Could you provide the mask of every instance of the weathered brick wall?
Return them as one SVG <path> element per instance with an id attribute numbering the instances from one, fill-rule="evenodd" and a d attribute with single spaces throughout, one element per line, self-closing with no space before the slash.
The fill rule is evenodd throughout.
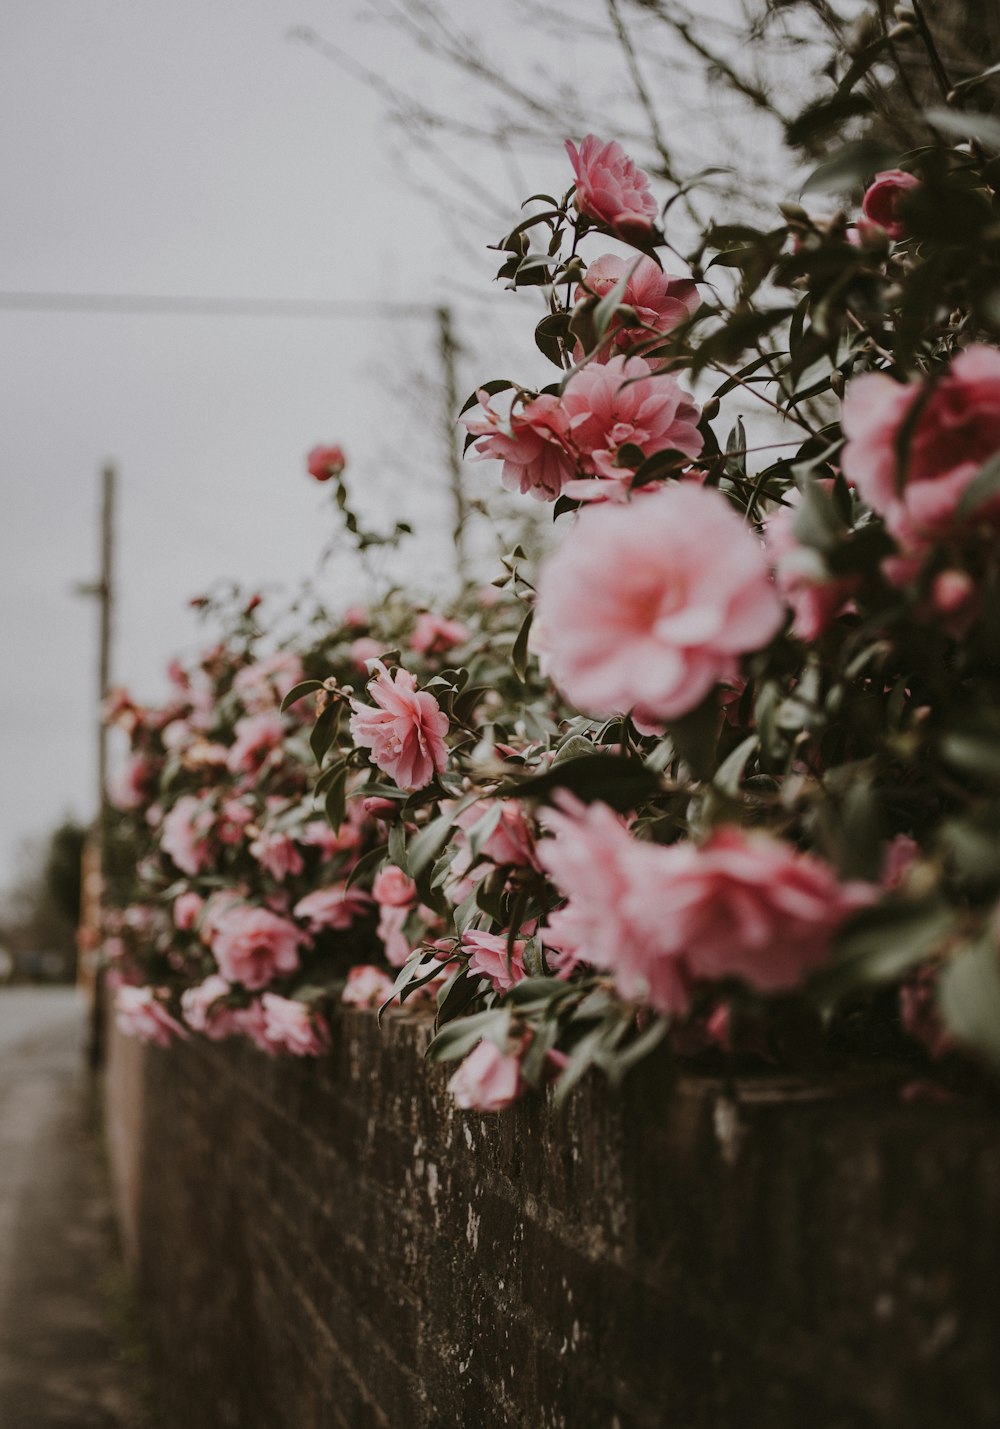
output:
<path id="1" fill-rule="evenodd" d="M 1000 1122 L 977 1105 L 901 1104 L 896 1086 L 828 1089 L 764 1079 L 729 1089 L 714 1080 L 683 1080 L 672 1096 L 654 1069 L 636 1074 L 618 1096 L 596 1081 L 577 1092 L 564 1119 L 531 1100 L 492 1118 L 456 1112 L 444 1091 L 445 1073 L 421 1061 L 427 1024 L 401 1015 L 378 1031 L 372 1014 L 347 1012 L 336 1027 L 332 1056 L 317 1063 L 272 1062 L 248 1048 L 194 1043 L 165 1053 L 112 1039 L 107 1085 L 109 1132 L 118 1192 L 159 1365 L 166 1429 L 327 1429 L 529 1426 L 533 1429 L 867 1429 L 871 1426 L 994 1428 L 1000 1420 Z"/>

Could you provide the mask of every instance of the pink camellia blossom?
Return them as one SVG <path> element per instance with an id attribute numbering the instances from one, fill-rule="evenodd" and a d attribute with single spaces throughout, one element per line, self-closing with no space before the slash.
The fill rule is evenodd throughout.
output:
<path id="1" fill-rule="evenodd" d="M 358 965 L 350 969 L 341 998 L 343 1005 L 362 1007 L 377 1007 L 386 1002 L 392 992 L 393 980 L 380 969 L 371 965 Z"/>
<path id="2" fill-rule="evenodd" d="M 383 945 L 384 954 L 387 962 L 394 967 L 402 967 L 406 962 L 412 950 L 412 940 L 407 937 L 405 929 L 411 910 L 406 906 L 396 906 L 389 904 L 381 904 L 379 911 L 379 918 L 376 932 Z"/>
<path id="3" fill-rule="evenodd" d="M 865 218 L 880 227 L 891 239 L 898 240 L 905 235 L 906 230 L 899 213 L 900 198 L 906 193 L 919 186 L 919 179 L 912 174 L 898 169 L 878 173 L 865 193 L 862 206 Z"/>
<path id="4" fill-rule="evenodd" d="M 378 904 L 400 907 L 407 906 L 413 903 L 417 895 L 416 883 L 400 869 L 392 865 L 387 865 L 379 870 L 372 883 L 372 895 Z"/>
<path id="5" fill-rule="evenodd" d="M 617 352 L 626 353 L 638 345 L 654 342 L 658 334 L 663 334 L 687 321 L 698 309 L 701 300 L 693 280 L 667 276 L 654 260 L 644 255 L 630 261 L 608 253 L 588 265 L 584 283 L 575 290 L 577 303 L 590 295 L 603 298 L 625 279 L 620 302 L 634 309 L 640 326 L 625 326 L 625 320 L 618 315 L 592 359 L 602 363 Z M 579 362 L 584 355 L 581 349 L 576 355 Z"/>
<path id="6" fill-rule="evenodd" d="M 578 212 L 600 221 L 623 239 L 647 237 L 651 232 L 657 211 L 648 176 L 630 159 L 617 141 L 602 142 L 594 134 L 587 134 L 578 148 L 568 140 L 565 145 L 576 177 L 575 205 Z"/>
<path id="7" fill-rule="evenodd" d="M 431 612 L 423 611 L 418 614 L 409 642 L 410 649 L 422 654 L 440 654 L 466 642 L 470 633 L 467 626 L 462 622 L 437 615 Z"/>
<path id="8" fill-rule="evenodd" d="M 840 884 L 827 864 L 774 838 L 729 827 L 720 829 L 701 847 L 687 841 L 665 847 L 635 841 L 610 811 L 599 805 L 575 806 L 567 801 L 561 810 L 547 810 L 541 817 L 556 837 L 539 848 L 543 863 L 569 903 L 550 917 L 550 936 L 557 947 L 570 948 L 583 960 L 612 972 L 623 997 L 645 997 L 662 1012 L 685 1012 L 692 983 L 734 977 L 770 994 L 796 987 L 828 961 L 833 936 L 848 916 L 872 902 L 877 892 L 871 885 L 855 882 Z"/>
<path id="9" fill-rule="evenodd" d="M 180 931 L 192 931 L 205 905 L 205 900 L 196 891 L 190 890 L 179 895 L 175 900 L 173 906 L 173 916 L 174 926 Z"/>
<path id="10" fill-rule="evenodd" d="M 436 772 L 443 772 L 447 764 L 448 753 L 444 738 L 449 726 L 447 716 L 430 693 L 418 690 L 415 677 L 401 667 L 392 676 L 381 662 L 375 661 L 375 676 L 368 685 L 368 692 L 378 709 L 351 698 L 350 731 L 356 744 L 371 749 L 371 760 L 404 791 L 411 792 L 429 785 Z"/>
<path id="11" fill-rule="evenodd" d="M 509 1106 L 528 1089 L 521 1075 L 519 1059 L 515 1056 L 503 1053 L 490 1041 L 482 1040 L 465 1059 L 450 1079 L 447 1085 L 459 1109 L 485 1112 L 500 1111 Z"/>
<path id="12" fill-rule="evenodd" d="M 770 517 L 764 530 L 768 555 L 774 566 L 777 589 L 793 612 L 792 633 L 801 641 L 812 642 L 819 638 L 844 610 L 857 586 L 857 578 L 831 577 L 819 552 L 798 542 L 794 529 L 799 493 L 793 490 L 788 497 L 791 504 L 781 508 Z"/>
<path id="13" fill-rule="evenodd" d="M 257 713 L 278 706 L 286 694 L 297 684 L 302 681 L 304 672 L 300 658 L 292 651 L 278 651 L 273 654 L 240 670 L 234 678 L 233 687 L 249 713 Z"/>
<path id="14" fill-rule="evenodd" d="M 231 773 L 255 774 L 269 753 L 281 745 L 285 737 L 285 726 L 281 715 L 275 710 L 267 710 L 247 716 L 237 721 L 234 730 L 236 738 L 229 751 L 228 766 Z"/>
<path id="15" fill-rule="evenodd" d="M 229 983 L 219 975 L 213 973 L 200 984 L 186 989 L 181 996 L 181 1005 L 185 1022 L 193 1030 L 212 1040 L 222 1040 L 231 1036 L 240 1029 L 236 1009 L 222 1006 L 220 1001 L 229 995 L 231 988 Z"/>
<path id="16" fill-rule="evenodd" d="M 114 777 L 108 781 L 107 798 L 112 807 L 123 812 L 133 812 L 141 808 L 149 799 L 151 786 L 156 770 L 152 761 L 142 755 L 131 755 Z"/>
<path id="17" fill-rule="evenodd" d="M 184 1039 L 188 1037 L 187 1030 L 166 1010 L 165 1001 L 167 994 L 165 989 L 155 989 L 149 986 L 132 986 L 124 985 L 118 987 L 115 997 L 115 1011 L 116 1025 L 122 1033 L 162 1048 L 168 1048 L 175 1038 Z"/>
<path id="18" fill-rule="evenodd" d="M 261 867 L 279 882 L 283 881 L 289 876 L 296 876 L 304 870 L 304 859 L 294 839 L 284 832 L 263 830 L 249 846 L 249 851 Z"/>
<path id="19" fill-rule="evenodd" d="M 368 913 L 372 906 L 372 898 L 362 890 L 342 884 L 315 890 L 298 901 L 293 908 L 294 916 L 306 922 L 311 932 L 315 933 L 327 928 L 346 930 Z"/>
<path id="20" fill-rule="evenodd" d="M 491 407 L 489 394 L 481 389 L 477 394 L 482 414 L 464 419 L 464 425 L 478 439 L 472 443 L 473 460 L 497 459 L 503 462 L 501 479 L 506 489 L 544 501 L 554 501 L 560 494 L 564 485 L 576 476 L 577 466 L 570 443 L 567 417 L 558 398 L 552 394 L 543 394 L 521 404 L 516 399 L 506 420 Z"/>
<path id="21" fill-rule="evenodd" d="M 620 355 L 603 364 L 589 363 L 569 379 L 561 403 L 568 422 L 569 439 L 578 454 L 582 471 L 614 482 L 627 483 L 636 467 L 619 463 L 621 448 L 631 445 L 640 449 L 645 459 L 661 451 L 676 450 L 694 459 L 701 453 L 704 438 L 698 428 L 700 409 L 672 375 L 656 373 L 644 358 Z"/>
<path id="22" fill-rule="evenodd" d="M 329 1049 L 329 1031 L 326 1023 L 320 1014 L 311 1010 L 307 1004 L 267 992 L 260 998 L 264 1014 L 264 1036 L 275 1048 L 299 1056 L 318 1056 Z"/>
<path id="23" fill-rule="evenodd" d="M 253 998 L 247 1007 L 233 1010 L 232 1015 L 233 1033 L 246 1037 L 260 1051 L 271 1057 L 275 1057 L 279 1050 L 276 1044 L 269 1040 L 266 1034 L 266 1017 L 261 998 Z"/>
<path id="24" fill-rule="evenodd" d="M 346 459 L 343 449 L 338 445 L 323 446 L 319 444 L 310 451 L 307 458 L 307 471 L 315 480 L 323 482 L 341 474 L 346 467 Z"/>
<path id="25" fill-rule="evenodd" d="M 247 804 L 236 798 L 231 798 L 223 802 L 215 828 L 215 835 L 221 843 L 227 846 L 236 846 L 243 840 L 245 827 L 251 823 L 254 817 L 253 811 Z"/>
<path id="26" fill-rule="evenodd" d="M 299 965 L 299 946 L 306 938 L 302 931 L 291 921 L 266 909 L 240 903 L 230 907 L 219 916 L 211 947 L 221 975 L 231 982 L 238 982 L 252 991 L 266 986 L 273 978 L 295 972 Z"/>
<path id="27" fill-rule="evenodd" d="M 377 659 L 386 649 L 385 643 L 370 636 L 360 636 L 351 643 L 349 650 L 349 656 L 353 665 L 360 670 L 367 672 L 369 662 Z"/>
<path id="28" fill-rule="evenodd" d="M 348 626 L 361 627 L 370 623 L 370 614 L 367 608 L 359 604 L 352 604 L 345 609 L 343 616 L 343 623 Z"/>
<path id="29" fill-rule="evenodd" d="M 325 819 L 309 820 L 299 836 L 299 843 L 305 846 L 320 848 L 322 859 L 329 859 L 340 853 L 352 852 L 359 847 L 362 835 L 360 826 L 365 812 L 355 803 L 348 805 L 348 816 L 341 824 L 339 830 L 334 830 Z"/>
<path id="30" fill-rule="evenodd" d="M 460 854 L 466 852 L 471 863 L 470 834 L 479 826 L 479 854 L 498 866 L 539 867 L 535 852 L 535 839 L 521 803 L 515 799 L 495 800 L 478 800 L 455 815 L 454 822 L 459 832 L 452 840 Z"/>
<path id="31" fill-rule="evenodd" d="M 537 606 L 552 652 L 552 674 L 555 682 L 581 712 L 600 717 L 639 708 L 646 720 L 675 718 L 695 708 L 717 682 L 735 677 L 740 655 L 763 647 L 775 636 L 785 620 L 782 605 L 770 581 L 760 542 L 718 490 L 674 483 L 663 490 L 626 506 L 585 509 L 576 528 L 542 570 Z"/>
<path id="32" fill-rule="evenodd" d="M 864 500 L 884 517 L 889 530 L 906 546 L 918 545 L 958 525 L 957 509 L 963 495 L 984 462 L 1000 451 L 1000 350 L 977 343 L 963 350 L 929 390 L 921 383 L 901 384 L 883 373 L 864 374 L 849 384 L 843 404 L 842 425 L 848 440 L 841 457 L 844 475 L 855 484 Z M 1000 497 L 995 497 L 977 510 L 975 520 L 1000 524 Z M 916 411 L 901 474 L 896 471 L 901 433 Z"/>
<path id="33" fill-rule="evenodd" d="M 505 991 L 526 977 L 524 958 L 525 940 L 515 940 L 508 951 L 508 940 L 506 935 L 497 935 L 469 929 L 462 935 L 461 948 L 470 955 L 468 965 L 469 971 L 489 978 L 495 991 Z"/>
<path id="34" fill-rule="evenodd" d="M 192 795 L 183 795 L 163 819 L 160 836 L 160 846 L 170 857 L 179 869 L 190 876 L 195 876 L 215 861 L 210 840 L 215 821 L 213 811 L 205 802 Z"/>

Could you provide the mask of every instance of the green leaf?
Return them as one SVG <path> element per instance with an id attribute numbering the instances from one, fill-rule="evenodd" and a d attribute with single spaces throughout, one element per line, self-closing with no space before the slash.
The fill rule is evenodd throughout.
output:
<path id="1" fill-rule="evenodd" d="M 346 811 L 346 794 L 347 764 L 344 760 L 340 765 L 336 779 L 330 785 L 326 793 L 324 804 L 326 817 L 332 829 L 338 831 L 344 819 Z"/>
<path id="2" fill-rule="evenodd" d="M 559 789 L 566 789 L 585 802 L 601 801 L 620 811 L 632 810 L 659 790 L 659 779 L 637 759 L 596 751 L 585 755 L 578 755 L 556 763 L 543 773 L 520 781 L 511 780 L 497 791 L 501 796 L 543 798 Z"/>
<path id="3" fill-rule="evenodd" d="M 959 517 L 971 516 L 1000 495 L 1000 452 L 981 466 L 973 479 L 963 493 L 956 510 Z"/>
<path id="4" fill-rule="evenodd" d="M 934 108 L 925 112 L 925 118 L 937 129 L 959 140 L 975 139 L 986 146 L 1000 150 L 1000 119 L 989 115 L 968 111 L 958 111 Z"/>
<path id="5" fill-rule="evenodd" d="M 298 683 L 291 688 L 282 699 L 280 707 L 281 712 L 285 712 L 288 708 L 306 695 L 324 687 L 323 682 L 315 679 L 309 679 Z"/>
<path id="6" fill-rule="evenodd" d="M 494 1008 L 472 1016 L 460 1018 L 441 1029 L 428 1045 L 425 1055 L 431 1061 L 444 1061 L 462 1058 L 486 1037 L 501 1048 L 505 1042 L 510 1021 L 510 1012 L 505 1008 Z"/>
<path id="7" fill-rule="evenodd" d="M 835 151 L 813 170 L 801 189 L 805 194 L 818 190 L 822 193 L 847 193 L 862 186 L 867 177 L 884 169 L 895 169 L 900 153 L 876 139 L 857 139 Z"/>
<path id="8" fill-rule="evenodd" d="M 309 740 L 311 749 L 318 765 L 322 765 L 324 759 L 337 734 L 342 707 L 342 703 L 338 700 L 327 705 L 319 715 L 311 732 Z"/>
<path id="9" fill-rule="evenodd" d="M 954 928 L 956 915 L 952 908 L 936 899 L 921 901 L 886 900 L 855 916 L 837 939 L 834 960 L 815 983 L 822 1001 L 832 1005 L 842 996 L 859 988 L 893 982 L 935 952 Z"/>
<path id="10" fill-rule="evenodd" d="M 746 763 L 759 744 L 758 734 L 752 734 L 742 741 L 726 758 L 718 768 L 713 782 L 721 792 L 733 798 L 737 798 Z"/>
<path id="11" fill-rule="evenodd" d="M 529 607 L 520 626 L 511 651 L 511 660 L 515 673 L 522 684 L 526 682 L 527 676 L 528 642 L 534 615 L 534 607 Z"/>
<path id="12" fill-rule="evenodd" d="M 987 936 L 951 961 L 941 977 L 939 987 L 939 1004 L 946 1027 L 956 1040 L 972 1048 L 1000 1067 L 1000 973 L 997 944 L 991 936 Z"/>
<path id="13" fill-rule="evenodd" d="M 475 795 L 465 797 L 460 803 L 446 813 L 438 816 L 410 839 L 407 851 L 410 875 L 414 879 L 418 878 L 426 868 L 432 864 L 446 843 L 453 827 L 455 815 L 475 801 Z"/>
<path id="14" fill-rule="evenodd" d="M 832 98 L 825 98 L 810 105 L 786 126 L 786 141 L 792 147 L 804 146 L 839 128 L 846 119 L 869 114 L 873 106 L 871 98 L 865 94 L 850 92 L 837 94 Z"/>

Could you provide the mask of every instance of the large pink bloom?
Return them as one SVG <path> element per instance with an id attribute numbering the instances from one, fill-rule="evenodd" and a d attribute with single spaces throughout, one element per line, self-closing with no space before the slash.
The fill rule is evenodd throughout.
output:
<path id="1" fill-rule="evenodd" d="M 496 459 L 503 461 L 501 480 L 507 489 L 531 496 L 538 500 L 556 500 L 564 484 L 576 475 L 576 464 L 568 446 L 568 422 L 558 398 L 551 394 L 543 394 L 521 405 L 513 404 L 507 420 L 491 407 L 489 393 L 479 391 L 480 413 L 465 419 L 464 424 L 478 439 L 471 445 L 475 460 Z"/>
<path id="2" fill-rule="evenodd" d="M 264 1037 L 277 1050 L 285 1051 L 297 1056 L 317 1056 L 329 1049 L 329 1032 L 325 1021 L 320 1014 L 311 1011 L 306 1004 L 271 993 L 265 993 L 261 1000 L 264 1017 Z"/>
<path id="3" fill-rule="evenodd" d="M 335 886 L 318 889 L 304 897 L 296 903 L 293 910 L 294 916 L 305 921 L 313 933 L 326 928 L 345 930 L 370 910 L 373 901 L 369 894 L 357 888 L 339 884 Z"/>
<path id="4" fill-rule="evenodd" d="M 866 218 L 881 227 L 891 239 L 899 239 L 905 235 L 905 227 L 899 215 L 899 203 L 902 196 L 908 191 L 919 186 L 919 179 L 911 173 L 896 169 L 878 173 L 866 192 L 863 201 L 863 211 Z"/>
<path id="5" fill-rule="evenodd" d="M 640 448 L 645 458 L 664 450 L 677 450 L 692 458 L 699 456 L 704 442 L 697 425 L 701 411 L 672 375 L 655 373 L 648 362 L 638 357 L 617 356 L 604 363 L 588 363 L 568 381 L 562 401 L 569 428 L 569 437 L 584 471 L 616 481 L 627 481 L 635 467 L 616 464 L 620 448 L 630 444 Z"/>
<path id="6" fill-rule="evenodd" d="M 255 990 L 266 986 L 273 978 L 294 972 L 299 967 L 299 945 L 306 937 L 294 923 L 265 909 L 240 903 L 226 910 L 219 918 L 212 942 L 212 951 L 222 976 L 230 982 L 238 982 L 248 989 Z"/>
<path id="7" fill-rule="evenodd" d="M 469 930 L 462 936 L 461 949 L 470 954 L 468 966 L 470 972 L 489 977 L 495 991 L 505 991 L 527 976 L 523 960 L 525 944 L 524 939 L 513 941 L 508 958 L 508 940 L 506 935 L 489 934 L 481 931 Z"/>
<path id="8" fill-rule="evenodd" d="M 166 990 L 145 986 L 119 986 L 116 992 L 115 1003 L 116 1025 L 122 1033 L 163 1048 L 169 1047 L 175 1038 L 186 1038 L 188 1034 L 185 1029 L 167 1010 L 165 1004 Z"/>
<path id="9" fill-rule="evenodd" d="M 170 857 L 179 869 L 190 876 L 195 876 L 210 864 L 214 856 L 209 839 L 215 822 L 213 811 L 194 795 L 183 795 L 163 819 L 160 835 L 160 846 Z"/>
<path id="10" fill-rule="evenodd" d="M 843 403 L 842 425 L 848 440 L 841 457 L 844 472 L 872 508 L 883 515 L 890 530 L 906 545 L 918 544 L 953 526 L 957 505 L 981 465 L 1000 451 L 1000 351 L 984 345 L 972 345 L 959 355 L 928 393 L 923 384 L 900 384 L 883 373 L 865 374 L 850 383 Z M 910 437 L 901 482 L 897 480 L 897 447 L 903 426 L 922 397 L 926 399 Z M 977 512 L 977 519 L 1000 520 L 1000 497 Z"/>
<path id="11" fill-rule="evenodd" d="M 572 164 L 576 180 L 575 204 L 578 212 L 601 221 L 622 238 L 643 237 L 650 233 L 657 211 L 648 176 L 630 159 L 617 141 L 601 142 L 594 134 L 587 134 L 578 148 L 571 142 L 566 140 L 566 149 Z"/>
<path id="12" fill-rule="evenodd" d="M 275 710 L 266 710 L 259 713 L 247 716 L 237 721 L 234 732 L 237 737 L 228 754 L 228 769 L 234 773 L 255 773 L 271 750 L 280 745 L 285 738 L 285 728 L 281 715 Z"/>
<path id="13" fill-rule="evenodd" d="M 491 1042 L 484 1040 L 468 1055 L 448 1082 L 448 1089 L 452 1094 L 458 1107 L 464 1110 L 498 1111 L 507 1107 L 527 1089 L 520 1073 L 520 1064 L 516 1056 L 503 1053 Z"/>
<path id="14" fill-rule="evenodd" d="M 767 645 L 783 624 L 783 608 L 770 582 L 760 542 L 718 491 L 698 486 L 677 483 L 626 506 L 584 510 L 577 527 L 541 572 L 537 609 L 552 651 L 552 674 L 558 687 L 585 713 L 600 717 L 636 708 L 645 719 L 671 719 L 694 709 L 718 681 L 736 675 L 739 655 Z"/>
<path id="15" fill-rule="evenodd" d="M 616 352 L 627 352 L 636 346 L 654 341 L 657 334 L 663 334 L 688 320 L 698 309 L 700 301 L 696 285 L 692 280 L 668 276 L 654 260 L 644 255 L 630 261 L 609 253 L 593 261 L 587 268 L 584 285 L 577 288 L 576 298 L 578 302 L 589 294 L 604 298 L 625 277 L 625 284 L 620 301 L 634 309 L 641 326 L 627 327 L 618 315 L 592 360 L 605 361 Z"/>
<path id="16" fill-rule="evenodd" d="M 350 731 L 357 745 L 371 748 L 373 762 L 403 790 L 408 792 L 425 787 L 447 764 L 448 753 L 444 738 L 448 730 L 448 718 L 430 693 L 418 690 L 415 677 L 401 667 L 391 676 L 381 662 L 375 661 L 376 677 L 369 683 L 368 692 L 378 708 L 374 709 L 353 698 Z"/>
<path id="17" fill-rule="evenodd" d="M 684 1012 L 692 982 L 737 977 L 768 994 L 795 987 L 828 960 L 833 936 L 846 917 L 873 900 L 876 889 L 864 883 L 840 884 L 827 864 L 768 836 L 725 827 L 700 847 L 688 842 L 665 847 L 636 842 L 606 807 L 567 807 L 546 812 L 542 819 L 557 837 L 539 847 L 542 861 L 569 903 L 549 920 L 552 943 L 613 974 L 620 992 L 627 997 L 645 997 L 662 1012 Z"/>

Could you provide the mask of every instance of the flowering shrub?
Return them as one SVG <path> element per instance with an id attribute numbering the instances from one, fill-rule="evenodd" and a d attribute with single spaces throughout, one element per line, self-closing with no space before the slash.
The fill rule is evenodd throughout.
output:
<path id="1" fill-rule="evenodd" d="M 302 653 L 259 658 L 247 624 L 176 683 L 174 704 L 154 713 L 119 700 L 111 717 L 131 729 L 133 753 L 117 795 L 123 819 L 150 825 L 143 900 L 122 913 L 114 930 L 126 1023 L 160 1043 L 186 1027 L 212 1037 L 240 1032 L 269 1050 L 321 1053 L 332 999 L 363 1005 L 432 995 L 438 1024 L 430 1056 L 464 1060 L 450 1084 L 460 1106 L 494 1109 L 554 1079 L 561 1096 L 593 1065 L 616 1077 L 655 1047 L 768 1061 L 873 1049 L 1000 1060 L 1000 302 L 1000 125 L 956 108 L 932 115 L 934 142 L 899 154 L 872 140 L 836 147 L 804 186 L 847 192 L 853 204 L 829 218 L 786 203 L 772 228 L 714 223 L 681 261 L 652 181 L 613 140 L 569 143 L 568 189 L 502 239 L 502 278 L 546 297 L 535 340 L 558 371 L 541 391 L 487 381 L 469 401 L 464 419 L 474 457 L 501 461 L 504 486 L 553 506 L 558 546 L 529 583 L 519 547 L 505 560 L 501 600 L 435 615 L 390 605 L 370 618 L 331 624 Z M 845 62 L 835 94 L 812 105 L 790 131 L 805 147 L 835 146 L 852 94 L 889 43 L 883 34 Z M 309 742 L 328 823 L 320 824 L 306 788 Z M 341 480 L 329 449 L 317 449 L 309 470 Z M 760 433 L 748 436 L 746 406 L 762 410 Z"/>

